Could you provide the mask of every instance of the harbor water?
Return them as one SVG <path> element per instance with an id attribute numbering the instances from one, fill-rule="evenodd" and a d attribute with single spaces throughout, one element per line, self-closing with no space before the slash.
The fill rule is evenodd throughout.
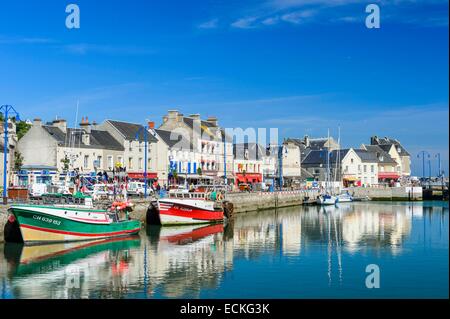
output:
<path id="1" fill-rule="evenodd" d="M 180 227 L 147 227 L 136 237 L 90 242 L 25 247 L 17 244 L 0 244 L 0 298 L 147 298 L 151 299 L 172 298 L 449 298 L 449 211 L 447 202 L 356 202 L 327 207 L 305 206 L 236 215 L 233 222 L 223 225 L 184 226 Z M 375 287 L 369 283 L 378 283 Z"/>

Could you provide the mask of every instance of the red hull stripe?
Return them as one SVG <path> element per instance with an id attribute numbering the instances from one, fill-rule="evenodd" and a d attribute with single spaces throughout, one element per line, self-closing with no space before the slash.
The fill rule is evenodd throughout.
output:
<path id="1" fill-rule="evenodd" d="M 221 212 L 213 212 L 205 210 L 193 209 L 190 211 L 184 211 L 180 209 L 176 208 L 171 208 L 167 210 L 162 210 L 161 209 L 160 214 L 164 215 L 177 216 L 181 217 L 194 219 L 199 220 L 222 220 L 223 218 L 223 213 Z"/>
<path id="2" fill-rule="evenodd" d="M 164 237 L 162 238 L 164 238 L 171 243 L 183 241 L 187 239 L 197 240 L 214 234 L 223 232 L 225 230 L 224 229 L 223 225 L 218 224 L 220 225 L 216 225 L 200 228 L 201 229 L 196 229 L 190 232 L 181 234 Z"/>
<path id="3" fill-rule="evenodd" d="M 22 227 L 31 229 L 53 233 L 61 234 L 78 236 L 87 237 L 95 237 L 112 236 L 117 235 L 128 234 L 138 232 L 140 231 L 140 228 L 139 228 L 132 230 L 128 230 L 116 232 L 102 233 L 94 234 L 84 233 L 80 233 L 64 231 L 56 230 L 45 228 L 37 227 L 29 225 L 25 225 L 23 224 L 19 226 Z"/>

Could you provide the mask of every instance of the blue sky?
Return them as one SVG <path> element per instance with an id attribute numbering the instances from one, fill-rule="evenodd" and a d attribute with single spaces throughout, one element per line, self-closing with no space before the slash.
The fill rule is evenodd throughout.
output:
<path id="1" fill-rule="evenodd" d="M 358 146 L 369 141 L 371 135 L 397 137 L 413 155 L 413 172 L 421 175 L 421 166 L 416 157 L 420 149 L 442 154 L 445 169 L 448 173 L 448 53 L 448 2 L 443 0 L 416 1 L 410 0 L 376 1 L 342 0 L 188 1 L 100 0 L 46 1 L 0 0 L 0 104 L 13 104 L 25 118 L 42 117 L 45 121 L 64 116 L 71 124 L 75 121 L 76 103 L 80 100 L 80 115 L 101 122 L 105 117 L 144 123 L 147 118 L 159 122 L 168 109 L 178 109 L 185 114 L 197 113 L 218 116 L 221 125 L 227 127 L 280 127 L 280 136 L 325 136 L 329 127 L 334 136 L 341 125 L 343 146 Z M 65 7 L 70 3 L 78 4 L 81 11 L 81 29 L 71 31 L 65 27 Z M 365 6 L 370 3 L 378 3 L 381 11 L 381 29 L 365 28 Z M 433 173 L 437 165 L 433 158 Z"/>

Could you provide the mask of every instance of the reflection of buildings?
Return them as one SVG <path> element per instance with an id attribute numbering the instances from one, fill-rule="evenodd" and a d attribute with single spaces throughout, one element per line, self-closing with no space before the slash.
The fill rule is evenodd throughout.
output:
<path id="1" fill-rule="evenodd" d="M 398 253 L 405 236 L 409 235 L 411 228 L 412 216 L 407 207 L 369 204 L 363 205 L 356 205 L 352 211 L 344 216 L 342 220 L 342 227 L 343 239 L 345 243 L 345 248 L 350 251 L 354 251 L 367 246 L 379 248 L 383 247 L 387 247 L 391 249 L 392 253 Z"/>
<path id="2" fill-rule="evenodd" d="M 337 270 L 342 281 L 350 263 L 346 255 L 371 251 L 395 254 L 401 254 L 405 239 L 424 240 L 423 232 L 432 233 L 431 219 L 439 221 L 444 213 L 448 215 L 448 208 L 428 214 L 433 209 L 419 204 L 371 203 L 342 204 L 337 207 L 301 207 L 237 215 L 232 225 L 225 226 L 221 225 L 170 227 L 151 227 L 141 233 L 140 240 L 77 246 L 64 245 L 51 249 L 43 247 L 24 250 L 18 258 L 5 251 L 7 259 L 0 252 L 0 298 L 8 293 L 18 298 L 190 298 L 202 297 L 201 292 L 207 290 L 217 290 L 235 265 L 237 259 L 253 260 L 265 256 L 275 256 L 281 263 L 300 255 L 307 266 L 310 261 L 305 257 L 314 254 L 316 259 L 310 262 L 318 262 L 317 270 L 324 272 L 327 265 L 330 284 Z M 66 283 L 76 274 L 80 280 L 80 288 L 69 288 Z M 445 241 L 435 229 L 432 240 L 445 246 Z M 412 232 L 413 221 L 420 231 Z"/>

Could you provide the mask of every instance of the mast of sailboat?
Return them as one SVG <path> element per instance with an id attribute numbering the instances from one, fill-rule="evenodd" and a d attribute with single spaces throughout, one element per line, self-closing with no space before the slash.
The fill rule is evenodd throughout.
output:
<path id="1" fill-rule="evenodd" d="M 329 192 L 330 180 L 330 152 L 329 148 L 330 136 L 330 132 L 328 128 L 327 143 L 327 149 L 326 147 L 327 153 L 327 168 L 326 185 L 326 192 Z"/>
<path id="2" fill-rule="evenodd" d="M 340 165 L 341 165 L 340 160 L 340 145 L 341 141 L 340 132 L 340 126 L 338 126 L 338 145 L 336 159 L 336 166 L 335 170 L 334 179 L 335 182 L 338 181 L 338 170 L 339 172 L 339 176 L 341 179 Z"/>

